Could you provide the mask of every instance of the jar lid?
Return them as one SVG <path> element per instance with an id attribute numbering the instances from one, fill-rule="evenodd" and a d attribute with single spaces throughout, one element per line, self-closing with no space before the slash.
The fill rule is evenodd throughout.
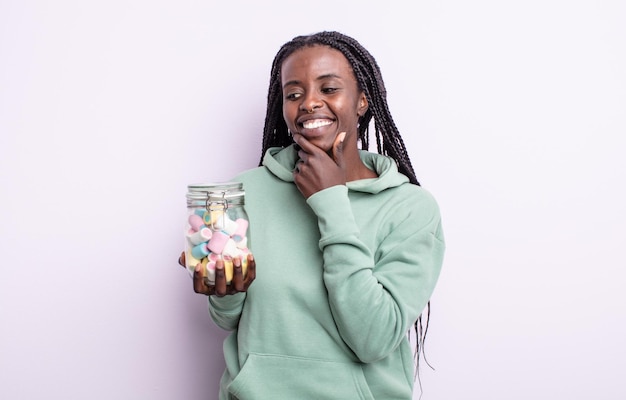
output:
<path id="1" fill-rule="evenodd" d="M 187 199 L 188 205 L 193 206 L 202 205 L 206 202 L 219 201 L 227 201 L 232 204 L 242 204 L 245 193 L 243 189 L 243 184 L 239 182 L 223 182 L 221 183 L 203 183 L 189 184 L 188 187 Z"/>

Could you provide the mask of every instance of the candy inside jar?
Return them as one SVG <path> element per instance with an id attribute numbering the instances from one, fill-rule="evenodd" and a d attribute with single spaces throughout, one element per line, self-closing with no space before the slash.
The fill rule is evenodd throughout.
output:
<path id="1" fill-rule="evenodd" d="M 186 267 L 192 277 L 197 265 L 201 264 L 204 269 L 206 283 L 215 284 L 215 265 L 218 260 L 223 259 L 227 283 L 232 282 L 233 272 L 233 259 L 240 257 L 244 278 L 247 272 L 249 248 L 248 232 L 249 220 L 244 208 L 244 200 L 245 194 L 242 183 L 198 184 L 188 185 L 187 202 L 188 215 L 185 232 L 186 242 L 186 252 L 185 257 Z"/>

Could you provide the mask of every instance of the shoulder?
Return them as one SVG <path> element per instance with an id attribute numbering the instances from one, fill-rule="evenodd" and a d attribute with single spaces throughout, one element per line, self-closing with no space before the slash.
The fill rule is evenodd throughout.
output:
<path id="1" fill-rule="evenodd" d="M 267 193 L 278 190 L 289 183 L 280 179 L 265 166 L 261 166 L 240 172 L 231 180 L 243 183 L 244 190 L 247 192 L 262 193 Z"/>
<path id="2" fill-rule="evenodd" d="M 408 182 L 401 185 L 388 189 L 390 195 L 398 202 L 408 207 L 409 209 L 413 209 L 417 208 L 422 210 L 426 209 L 439 213 L 439 205 L 434 195 L 430 191 L 423 187 Z"/>
<path id="3" fill-rule="evenodd" d="M 436 232 L 440 230 L 441 220 L 441 213 L 439 205 L 434 195 L 426 189 L 420 186 L 410 183 L 406 183 L 387 190 L 387 196 L 384 206 L 386 210 L 384 214 L 388 222 L 393 228 L 402 230 L 406 234 L 412 234 L 424 230 L 432 232 Z"/>
<path id="4" fill-rule="evenodd" d="M 267 177 L 271 175 L 265 166 L 261 166 L 259 167 L 255 167 L 241 172 L 236 175 L 233 179 L 233 181 L 241 182 L 245 184 L 251 184 L 259 180 L 265 179 Z"/>

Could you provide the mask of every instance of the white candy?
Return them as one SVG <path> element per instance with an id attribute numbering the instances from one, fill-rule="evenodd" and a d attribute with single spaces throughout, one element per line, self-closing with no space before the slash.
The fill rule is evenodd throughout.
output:
<path id="1" fill-rule="evenodd" d="M 235 241 L 231 239 L 229 239 L 226 243 L 222 252 L 223 255 L 228 256 L 235 257 L 240 254 L 240 249 L 238 249 Z"/>
<path id="2" fill-rule="evenodd" d="M 236 246 L 240 249 L 245 250 L 247 250 L 247 243 L 248 241 L 247 236 L 245 236 L 238 242 L 236 242 Z"/>
<path id="3" fill-rule="evenodd" d="M 217 219 L 216 226 L 217 227 L 228 234 L 230 236 L 231 236 L 236 232 L 238 228 L 238 224 L 230 218 L 229 218 L 227 214 L 224 214 Z"/>
<path id="4" fill-rule="evenodd" d="M 212 231 L 208 228 L 205 227 L 196 232 L 190 233 L 187 234 L 187 238 L 191 244 L 193 246 L 192 247 L 201 243 L 206 242 L 212 237 Z"/>

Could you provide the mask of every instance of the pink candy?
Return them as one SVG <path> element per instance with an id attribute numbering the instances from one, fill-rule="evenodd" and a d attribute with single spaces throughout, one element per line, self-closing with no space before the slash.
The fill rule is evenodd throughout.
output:
<path id="1" fill-rule="evenodd" d="M 199 231 L 201 228 L 205 227 L 202 217 L 196 214 L 191 214 L 188 219 L 189 224 L 192 230 L 195 232 Z"/>
<path id="2" fill-rule="evenodd" d="M 232 221 L 227 214 L 218 211 L 206 212 L 199 210 L 188 217 L 189 229 L 187 237 L 190 260 L 187 266 L 192 275 L 197 263 L 201 262 L 205 267 L 209 279 L 214 274 L 215 262 L 221 258 L 227 260 L 238 256 L 244 259 L 249 252 L 247 245 L 247 239 L 246 235 L 249 225 L 248 221 L 242 217 Z"/>
<path id="3" fill-rule="evenodd" d="M 223 250 L 230 238 L 229 235 L 222 231 L 217 231 L 219 232 L 214 232 L 211 238 L 208 242 L 207 246 L 210 251 L 216 253 L 221 254 Z"/>

